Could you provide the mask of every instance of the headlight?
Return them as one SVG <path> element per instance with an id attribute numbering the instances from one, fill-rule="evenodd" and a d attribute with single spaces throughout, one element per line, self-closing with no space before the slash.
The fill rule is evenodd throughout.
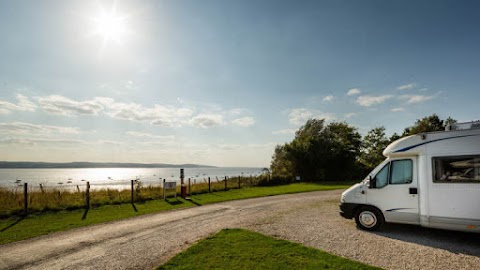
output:
<path id="1" fill-rule="evenodd" d="M 341 198 L 340 202 L 343 203 L 345 202 L 345 198 L 346 196 L 342 194 L 341 197 Z"/>

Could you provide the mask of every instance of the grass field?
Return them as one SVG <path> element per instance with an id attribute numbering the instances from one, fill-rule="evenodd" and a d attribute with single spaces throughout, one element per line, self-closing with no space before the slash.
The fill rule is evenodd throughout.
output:
<path id="1" fill-rule="evenodd" d="M 330 184 L 298 183 L 294 184 L 268 187 L 252 187 L 195 195 L 191 196 L 191 200 L 184 200 L 180 198 L 177 200 L 170 198 L 166 201 L 160 199 L 154 200 L 150 200 L 132 205 L 128 203 L 116 205 L 104 205 L 91 209 L 88 211 L 82 209 L 48 212 L 30 215 L 26 217 L 14 217 L 0 220 L 0 244 L 4 244 L 54 232 L 61 231 L 135 216 L 181 208 L 191 207 L 225 201 L 291 193 L 304 192 L 322 190 L 330 190 L 347 188 L 349 184 L 330 183 Z"/>
<path id="2" fill-rule="evenodd" d="M 194 245 L 185 251 L 177 255 L 168 262 L 156 269 L 281 269 L 380 269 L 333 255 L 316 249 L 306 247 L 298 244 L 283 240 L 276 239 L 257 233 L 239 229 L 226 229 Z"/>

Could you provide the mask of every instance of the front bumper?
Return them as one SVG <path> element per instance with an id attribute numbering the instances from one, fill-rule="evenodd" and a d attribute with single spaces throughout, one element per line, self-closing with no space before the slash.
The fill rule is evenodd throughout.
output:
<path id="1" fill-rule="evenodd" d="M 360 204 L 350 203 L 342 203 L 338 206 L 340 207 L 340 212 L 339 212 L 341 216 L 347 219 L 351 219 L 354 217 L 356 210 L 359 205 Z"/>

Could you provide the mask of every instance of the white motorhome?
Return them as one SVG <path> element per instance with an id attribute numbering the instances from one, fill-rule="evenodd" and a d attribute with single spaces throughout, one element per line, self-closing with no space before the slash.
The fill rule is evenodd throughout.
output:
<path id="1" fill-rule="evenodd" d="M 376 230 L 385 222 L 412 224 L 435 228 L 474 232 L 480 233 L 480 122 L 472 122 L 447 126 L 446 131 L 417 134 L 400 139 L 390 144 L 382 153 L 387 159 L 379 165 L 361 182 L 351 187 L 341 194 L 340 214 L 347 219 L 354 218 L 359 228 L 367 230 Z"/>

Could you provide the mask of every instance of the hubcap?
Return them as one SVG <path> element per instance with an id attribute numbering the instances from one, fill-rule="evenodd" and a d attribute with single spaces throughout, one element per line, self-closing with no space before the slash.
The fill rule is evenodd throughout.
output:
<path id="1" fill-rule="evenodd" d="M 369 211 L 362 211 L 364 212 L 360 213 L 359 220 L 361 224 L 365 227 L 370 228 L 376 225 L 377 221 L 375 214 Z"/>

